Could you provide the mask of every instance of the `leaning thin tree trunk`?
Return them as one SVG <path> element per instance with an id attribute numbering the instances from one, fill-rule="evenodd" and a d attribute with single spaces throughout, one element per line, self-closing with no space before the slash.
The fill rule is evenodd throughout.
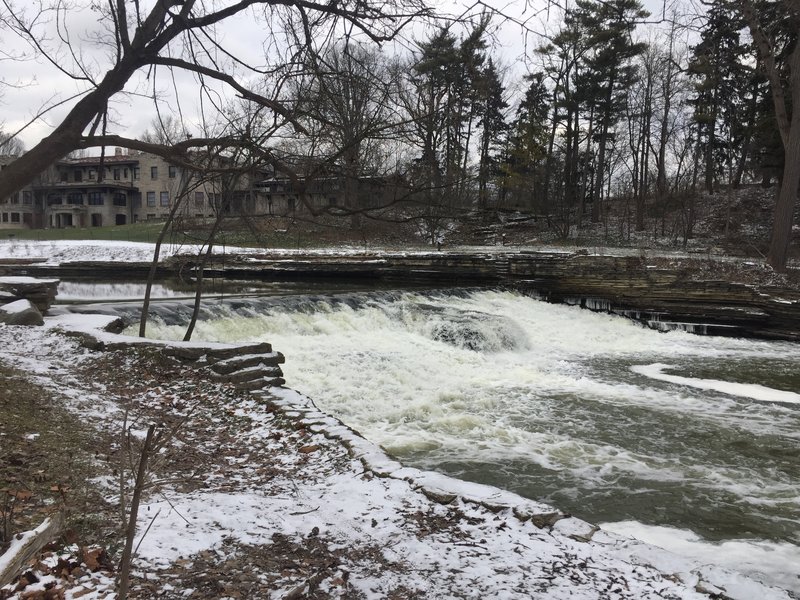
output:
<path id="1" fill-rule="evenodd" d="M 146 474 L 148 460 L 154 437 L 155 425 L 151 424 L 148 429 L 144 444 L 141 453 L 132 497 L 128 524 L 126 530 L 126 539 L 125 546 L 120 563 L 119 585 L 118 600 L 127 600 L 130 571 L 133 549 L 133 542 L 135 538 L 137 516 Z"/>
<path id="2" fill-rule="evenodd" d="M 148 274 L 140 318 L 138 337 L 145 337 L 151 296 L 152 288 L 159 262 L 160 251 L 163 241 L 186 194 L 188 177 L 184 177 L 181 190 L 177 197 L 159 234 L 155 246 L 153 256 Z"/>
<path id="3" fill-rule="evenodd" d="M 191 319 L 186 331 L 183 341 L 190 341 L 198 318 L 202 295 L 202 290 L 204 271 L 206 265 L 210 259 L 212 254 L 215 237 L 219 229 L 223 214 L 220 210 L 218 214 L 208 238 L 206 251 L 197 267 L 196 286 L 195 297 Z"/>

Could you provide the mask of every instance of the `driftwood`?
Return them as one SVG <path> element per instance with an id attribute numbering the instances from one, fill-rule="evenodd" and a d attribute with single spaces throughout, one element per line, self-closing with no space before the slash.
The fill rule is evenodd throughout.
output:
<path id="1" fill-rule="evenodd" d="M 64 524 L 63 516 L 59 512 L 47 519 L 36 529 L 19 534 L 12 540 L 10 548 L 0 557 L 0 587 L 4 586 L 13 581 L 23 567 L 48 543 L 59 536 Z"/>

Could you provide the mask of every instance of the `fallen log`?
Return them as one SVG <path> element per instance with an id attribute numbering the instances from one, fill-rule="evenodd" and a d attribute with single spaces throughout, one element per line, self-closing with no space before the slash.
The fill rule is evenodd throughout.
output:
<path id="1" fill-rule="evenodd" d="M 59 513 L 45 519 L 36 529 L 15 535 L 7 551 L 0 558 L 0 588 L 13 581 L 23 567 L 48 543 L 60 535 L 64 522 L 63 516 Z"/>

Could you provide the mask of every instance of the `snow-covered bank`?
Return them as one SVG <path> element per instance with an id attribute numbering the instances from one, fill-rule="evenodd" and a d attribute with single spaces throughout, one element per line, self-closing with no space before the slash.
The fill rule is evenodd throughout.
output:
<path id="1" fill-rule="evenodd" d="M 187 430 L 169 451 L 189 457 L 192 469 L 201 471 L 195 485 L 166 484 L 140 512 L 140 531 L 152 525 L 139 550 L 137 582 L 151 581 L 152 595 L 193 597 L 200 580 L 181 575 L 207 560 L 240 562 L 262 549 L 274 554 L 291 539 L 297 552 L 307 546 L 326 552 L 333 564 L 299 576 L 285 564 L 258 563 L 257 597 L 282 597 L 299 588 L 314 586 L 327 597 L 384 598 L 396 593 L 408 597 L 479 598 L 702 598 L 721 593 L 730 598 L 789 599 L 789 594 L 722 569 L 701 565 L 629 538 L 607 533 L 574 518 L 557 519 L 554 509 L 490 487 L 468 484 L 434 473 L 405 468 L 338 421 L 319 411 L 308 398 L 283 388 L 267 388 L 248 394 L 206 382 L 201 412 L 191 413 L 186 402 L 197 403 L 196 388 L 187 388 L 186 380 L 195 370 L 169 362 L 170 379 L 137 391 L 130 397 L 133 419 L 192 415 Z M 0 327 L 1 361 L 22 368 L 100 428 L 115 429 L 123 411 L 122 387 L 113 383 L 150 372 L 136 366 L 136 352 L 89 352 L 54 329 L 88 330 L 109 320 L 67 316 L 49 319 L 46 328 Z M 106 333 L 98 335 L 106 342 L 124 340 Z M 234 582 L 218 579 L 218 591 Z"/>
<path id="2" fill-rule="evenodd" d="M 342 246 L 319 248 L 251 248 L 219 245 L 214 248 L 214 254 L 267 255 L 272 259 L 278 258 L 342 256 L 387 255 L 409 256 L 433 254 L 438 255 L 456 252 L 499 254 L 526 252 L 569 255 L 579 252 L 597 256 L 690 258 L 699 255 L 675 250 L 612 247 L 558 246 L 543 245 L 521 246 L 449 246 L 440 251 L 433 248 L 422 247 L 414 249 L 373 246 Z M 17 259 L 36 260 L 47 265 L 56 265 L 74 262 L 104 262 L 141 263 L 151 261 L 155 245 L 150 243 L 115 240 L 61 240 L 43 241 L 12 239 L 0 241 L 0 259 Z M 177 255 L 196 255 L 202 250 L 199 245 L 163 243 L 160 252 L 161 261 Z M 752 264 L 740 258 L 708 253 L 700 256 L 705 259 L 727 262 L 731 261 Z"/>

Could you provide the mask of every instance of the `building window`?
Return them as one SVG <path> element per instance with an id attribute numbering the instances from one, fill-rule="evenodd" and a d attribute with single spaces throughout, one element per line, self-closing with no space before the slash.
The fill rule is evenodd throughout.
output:
<path id="1" fill-rule="evenodd" d="M 82 171 L 80 170 L 75 170 L 74 173 L 74 181 L 77 182 L 81 182 L 82 180 Z"/>
<path id="2" fill-rule="evenodd" d="M 23 191 L 23 204 L 27 204 L 28 205 L 32 204 L 33 200 L 32 192 L 30 191 Z"/>
<path id="3" fill-rule="evenodd" d="M 48 198 L 48 205 L 59 205 L 63 203 L 63 199 L 61 195 L 55 194 L 54 195 L 50 195 Z"/>
<path id="4" fill-rule="evenodd" d="M 60 174 L 60 175 L 61 182 L 67 182 L 68 180 L 68 172 L 66 171 L 62 171 Z"/>
<path id="5" fill-rule="evenodd" d="M 9 218 L 9 214 L 7 213 L 2 213 L 2 222 L 7 223 Z"/>
<path id="6" fill-rule="evenodd" d="M 155 192 L 153 191 L 148 191 L 147 194 L 147 206 L 152 207 L 156 206 L 156 199 Z"/>
<path id="7" fill-rule="evenodd" d="M 198 205 L 202 205 L 204 202 L 204 193 L 200 191 L 196 191 L 198 192 L 195 192 L 195 204 Z"/>
<path id="8" fill-rule="evenodd" d="M 160 206 L 165 207 L 169 206 L 169 192 L 167 191 L 164 191 L 160 192 Z"/>
<path id="9" fill-rule="evenodd" d="M 15 192 L 11 197 L 10 199 L 12 204 L 19 204 L 20 200 L 19 192 Z"/>
<path id="10" fill-rule="evenodd" d="M 79 192 L 73 192 L 67 194 L 67 203 L 71 205 L 82 205 L 84 202 L 83 194 Z"/>
<path id="11" fill-rule="evenodd" d="M 95 180 L 96 178 L 96 171 L 93 169 L 89 169 L 88 172 L 88 179 L 91 180 Z"/>
<path id="12" fill-rule="evenodd" d="M 93 192 L 88 192 L 87 197 L 87 201 L 88 205 L 97 206 L 104 205 L 104 199 L 102 193 L 98 191 L 91 191 Z"/>
<path id="13" fill-rule="evenodd" d="M 124 168 L 123 173 L 123 178 L 127 180 L 129 176 L 129 172 L 128 168 Z"/>
<path id="14" fill-rule="evenodd" d="M 133 180 L 139 180 L 140 176 L 140 168 L 138 167 L 133 167 L 132 173 L 133 177 L 132 176 Z"/>
<path id="15" fill-rule="evenodd" d="M 115 193 L 113 197 L 113 202 L 114 206 L 123 207 L 127 206 L 127 196 L 123 193 Z"/>
<path id="16" fill-rule="evenodd" d="M 10 219 L 12 223 L 20 223 L 20 213 L 16 212 L 12 212 L 14 213 L 10 213 Z"/>
<path id="17" fill-rule="evenodd" d="M 295 209 L 295 199 L 293 198 L 288 198 L 287 201 L 287 206 L 290 211 L 294 211 Z"/>
<path id="18" fill-rule="evenodd" d="M 338 203 L 337 197 L 334 196 L 330 196 L 328 200 L 329 207 L 336 207 Z"/>
<path id="19" fill-rule="evenodd" d="M 176 178 L 177 172 L 177 167 L 169 164 L 168 169 L 168 177 L 172 179 Z"/>
<path id="20" fill-rule="evenodd" d="M 147 214 L 146 217 L 147 220 L 154 220 L 156 219 L 156 215 L 154 214 Z"/>
<path id="21" fill-rule="evenodd" d="M 114 170 L 113 168 L 113 178 L 115 181 L 119 181 L 121 176 L 121 173 L 119 168 L 115 168 Z"/>
<path id="22" fill-rule="evenodd" d="M 158 167 L 153 165 L 150 169 L 151 177 L 152 181 L 158 178 Z"/>

